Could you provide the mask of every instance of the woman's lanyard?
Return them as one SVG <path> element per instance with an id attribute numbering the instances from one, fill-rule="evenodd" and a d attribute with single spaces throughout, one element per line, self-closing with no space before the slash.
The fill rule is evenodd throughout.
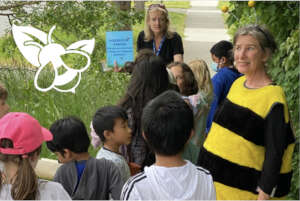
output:
<path id="1" fill-rule="evenodd" d="M 158 56 L 161 50 L 163 44 L 165 40 L 165 35 L 160 42 L 160 44 L 158 49 L 156 52 L 156 46 L 154 38 L 153 40 L 153 51 L 156 56 Z"/>

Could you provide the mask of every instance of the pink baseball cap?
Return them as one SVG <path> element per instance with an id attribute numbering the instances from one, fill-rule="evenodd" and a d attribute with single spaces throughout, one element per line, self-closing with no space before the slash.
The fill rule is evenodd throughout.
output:
<path id="1" fill-rule="evenodd" d="M 49 141 L 53 139 L 53 136 L 49 130 L 41 126 L 38 121 L 27 113 L 17 112 L 11 112 L 3 116 L 0 120 L 0 139 L 10 139 L 13 143 L 14 148 L 0 148 L 0 153 L 5 154 L 17 155 L 21 155 L 29 153 L 33 151 L 39 147 L 45 141 Z"/>

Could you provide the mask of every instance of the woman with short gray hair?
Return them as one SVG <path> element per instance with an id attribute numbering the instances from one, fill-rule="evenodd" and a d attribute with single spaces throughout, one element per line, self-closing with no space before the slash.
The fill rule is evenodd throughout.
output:
<path id="1" fill-rule="evenodd" d="M 292 175 L 291 161 L 295 143 L 295 138 L 291 129 L 286 99 L 282 88 L 274 83 L 268 75 L 266 71 L 267 62 L 276 49 L 276 44 L 274 39 L 270 32 L 265 28 L 257 25 L 251 25 L 239 29 L 234 36 L 234 58 L 237 70 L 244 75 L 236 80 L 233 84 L 225 100 L 216 111 L 211 129 L 205 142 L 203 147 L 200 151 L 198 165 L 202 166 L 210 171 L 214 179 L 217 195 L 217 199 L 226 200 L 226 199 L 237 200 L 249 200 L 253 199 L 264 200 L 272 197 L 281 198 L 288 194 Z"/>

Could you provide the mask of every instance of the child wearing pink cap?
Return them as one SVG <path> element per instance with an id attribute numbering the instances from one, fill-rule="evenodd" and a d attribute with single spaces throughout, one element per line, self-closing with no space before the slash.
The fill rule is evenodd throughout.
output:
<path id="1" fill-rule="evenodd" d="M 0 171 L 0 200 L 33 200 L 37 199 L 44 200 L 70 200 L 70 197 L 59 183 L 43 180 L 38 178 L 34 170 L 37 164 L 41 151 L 42 142 L 52 140 L 52 136 L 49 130 L 46 129 L 41 126 L 38 121 L 31 116 L 25 113 L 14 112 L 7 114 L 0 119 L 0 160 L 3 164 L 3 170 Z"/>
<path id="2" fill-rule="evenodd" d="M 8 104 L 6 102 L 6 98 L 7 100 L 8 93 L 4 86 L 0 83 L 0 119 L 3 116 L 7 113 L 8 113 L 9 109 L 10 109 Z"/>

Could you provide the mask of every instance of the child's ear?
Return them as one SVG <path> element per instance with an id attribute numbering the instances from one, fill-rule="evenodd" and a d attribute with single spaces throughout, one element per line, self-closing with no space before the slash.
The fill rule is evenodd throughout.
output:
<path id="1" fill-rule="evenodd" d="M 105 130 L 104 129 L 103 134 L 105 138 L 106 139 L 110 139 L 111 135 L 111 131 L 107 130 Z"/>
<path id="2" fill-rule="evenodd" d="M 66 159 L 71 159 L 72 157 L 72 151 L 68 149 L 63 149 L 64 152 L 63 157 Z"/>
<path id="3" fill-rule="evenodd" d="M 224 64 L 227 62 L 227 58 L 223 56 L 222 58 L 221 56 L 221 63 Z"/>

